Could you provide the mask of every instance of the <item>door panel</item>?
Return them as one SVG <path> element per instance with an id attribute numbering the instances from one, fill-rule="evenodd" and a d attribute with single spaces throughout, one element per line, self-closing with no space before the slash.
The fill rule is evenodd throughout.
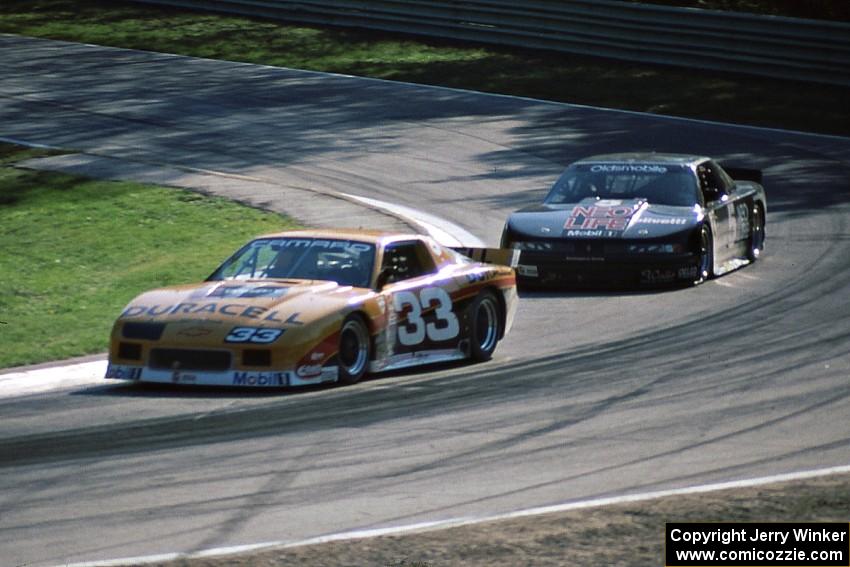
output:
<path id="1" fill-rule="evenodd" d="M 398 290 L 391 290 L 392 300 L 391 306 L 396 320 L 395 344 L 394 353 L 416 352 L 426 350 L 444 349 L 456 347 L 460 339 L 460 326 L 459 317 L 448 291 L 437 285 L 428 285 L 424 281 L 422 285 L 416 286 L 404 285 Z"/>
<path id="2" fill-rule="evenodd" d="M 719 263 L 725 262 L 730 256 L 730 248 L 733 244 L 733 237 L 736 221 L 732 206 L 730 202 L 716 202 L 711 204 L 709 211 L 712 221 L 712 225 L 714 240 L 715 261 Z"/>

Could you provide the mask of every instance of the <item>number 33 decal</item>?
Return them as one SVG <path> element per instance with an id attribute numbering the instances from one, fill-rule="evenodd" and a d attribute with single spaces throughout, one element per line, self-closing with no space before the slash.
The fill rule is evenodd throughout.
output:
<path id="1" fill-rule="evenodd" d="M 459 325 L 457 317 L 452 311 L 452 302 L 447 292 L 441 288 L 432 287 L 423 289 L 418 296 L 413 291 L 402 291 L 394 294 L 393 300 L 394 310 L 398 313 L 402 313 L 408 305 L 410 309 L 405 326 L 400 326 L 398 330 L 398 337 L 401 344 L 407 346 L 412 346 L 422 343 L 426 337 L 433 342 L 437 342 L 449 340 L 457 336 L 459 332 Z M 425 323 L 423 316 L 423 310 L 429 309 L 436 301 L 435 316 L 437 321 Z"/>

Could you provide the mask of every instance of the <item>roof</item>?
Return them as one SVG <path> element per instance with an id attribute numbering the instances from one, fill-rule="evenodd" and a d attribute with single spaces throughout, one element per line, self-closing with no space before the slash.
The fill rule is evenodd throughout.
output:
<path id="1" fill-rule="evenodd" d="M 289 238 L 343 239 L 348 240 L 353 240 L 378 244 L 383 241 L 390 240 L 422 238 L 420 234 L 387 231 L 364 229 L 343 228 L 339 229 L 312 229 L 294 230 L 275 233 L 262 234 L 260 238 L 284 237 Z"/>
<path id="2" fill-rule="evenodd" d="M 643 164 L 692 166 L 707 160 L 711 158 L 703 156 L 690 154 L 661 153 L 651 152 L 627 152 L 623 153 L 605 154 L 590 156 L 577 161 L 576 164 L 600 163 L 626 163 Z"/>

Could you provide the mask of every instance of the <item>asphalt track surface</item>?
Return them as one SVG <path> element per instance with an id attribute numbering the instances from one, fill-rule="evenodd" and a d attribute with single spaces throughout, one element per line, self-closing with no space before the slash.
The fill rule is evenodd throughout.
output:
<path id="1" fill-rule="evenodd" d="M 850 139 L 818 137 L 322 74 L 44 41 L 0 35 L 0 136 L 82 150 L 139 164 L 165 164 L 259 177 L 281 185 L 314 186 L 411 206 L 455 222 L 493 245 L 510 210 L 538 200 L 566 163 L 593 153 L 647 149 L 704 154 L 764 169 L 768 198 L 767 253 L 758 263 L 693 289 L 636 293 L 557 293 L 524 295 L 515 328 L 487 365 L 461 365 L 376 378 L 356 386 L 283 394 L 101 385 L 0 400 L 0 561 L 4 565 L 48 565 L 304 538 L 356 528 L 373 528 L 754 477 L 850 464 Z M 49 224 L 33 229 L 49 240 Z"/>

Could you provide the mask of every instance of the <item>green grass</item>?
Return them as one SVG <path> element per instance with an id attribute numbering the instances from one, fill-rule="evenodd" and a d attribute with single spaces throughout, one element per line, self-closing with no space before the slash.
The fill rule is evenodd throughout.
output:
<path id="1" fill-rule="evenodd" d="M 725 73 L 623 62 L 540 51 L 498 48 L 475 44 L 418 39 L 413 37 L 352 30 L 289 25 L 266 20 L 208 14 L 133 3 L 72 0 L 8 0 L 0 6 L 0 31 L 36 36 L 205 57 L 366 76 L 637 111 L 850 136 L 849 88 L 766 79 Z"/>
<path id="2" fill-rule="evenodd" d="M 127 182 L 98 181 L 64 174 L 32 171 L 13 167 L 13 162 L 45 153 L 0 143 L 0 332 L 0 368 L 106 351 L 111 324 L 123 306 L 137 294 L 149 288 L 204 279 L 229 254 L 254 235 L 293 227 L 292 222 L 278 215 L 264 212 L 224 200 L 186 191 Z"/>

